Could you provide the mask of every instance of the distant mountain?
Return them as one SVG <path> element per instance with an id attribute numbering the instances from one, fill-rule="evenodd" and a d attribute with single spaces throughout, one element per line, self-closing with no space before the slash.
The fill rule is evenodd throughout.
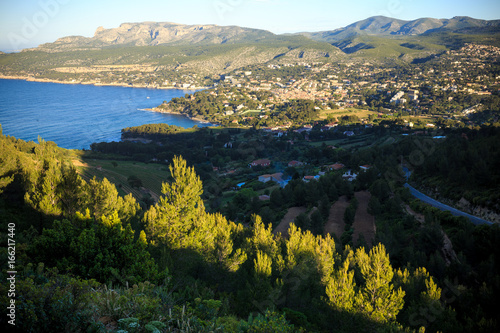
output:
<path id="1" fill-rule="evenodd" d="M 464 17 L 445 19 L 424 18 L 408 21 L 381 16 L 375 16 L 335 30 L 287 35 L 276 35 L 269 31 L 235 26 L 201 25 L 188 25 L 164 22 L 123 23 L 119 27 L 108 29 L 99 26 L 93 37 L 73 36 L 60 38 L 54 42 L 43 44 L 38 47 L 11 54 L 0 54 L 0 75 L 15 76 L 37 75 L 56 80 L 101 79 L 96 73 L 103 70 L 104 66 L 131 66 L 128 71 L 136 70 L 134 65 L 147 65 L 150 71 L 163 71 L 171 76 L 172 71 L 207 75 L 227 73 L 244 66 L 283 63 L 325 61 L 329 62 L 374 61 L 393 63 L 397 61 L 407 62 L 424 61 L 443 54 L 448 50 L 460 47 L 467 43 L 473 43 L 500 46 L 500 20 L 488 21 Z M 89 77 L 80 73 L 93 73 Z"/>
<path id="2" fill-rule="evenodd" d="M 7 55 L 0 55 L 0 75 L 11 76 L 35 75 L 54 80 L 101 80 L 99 72 L 124 71 L 128 72 L 141 70 L 151 72 L 156 71 L 175 82 L 180 80 L 181 73 L 195 73 L 200 76 L 227 73 L 239 68 L 251 65 L 265 64 L 273 62 L 312 62 L 320 60 L 339 61 L 346 56 L 340 49 L 328 43 L 315 41 L 303 36 L 292 36 L 276 35 L 268 31 L 234 26 L 200 25 L 187 25 L 172 23 L 141 22 L 143 23 L 125 23 L 116 28 L 110 29 L 98 28 L 93 37 L 71 36 L 60 38 L 54 42 L 43 44 L 38 47 Z M 135 65 L 145 66 L 138 69 Z M 122 76 L 115 80 L 123 80 Z"/>
<path id="3" fill-rule="evenodd" d="M 449 19 L 422 18 L 410 21 L 401 20 L 382 16 L 374 16 L 339 29 L 319 32 L 307 32 L 291 35 L 276 35 L 269 31 L 235 26 L 201 25 L 188 25 L 165 22 L 122 23 L 118 28 L 106 29 L 99 27 L 93 37 L 72 36 L 60 38 L 53 43 L 43 44 L 31 50 L 50 52 L 57 52 L 71 50 L 79 50 L 100 49 L 105 47 L 118 46 L 194 45 L 252 44 L 257 43 L 289 42 L 296 43 L 299 37 L 311 39 L 317 42 L 325 42 L 340 47 L 345 53 L 351 53 L 360 49 L 370 48 L 370 45 L 358 45 L 358 43 L 352 43 L 355 38 L 362 36 L 390 37 L 399 36 L 415 36 L 430 35 L 435 33 L 482 34 L 500 33 L 500 20 L 494 20 L 490 21 L 474 19 L 469 17 L 456 17 Z"/>
<path id="4" fill-rule="evenodd" d="M 262 41 L 276 37 L 273 33 L 263 30 L 231 26 L 205 25 L 186 25 L 173 23 L 143 22 L 141 23 L 123 23 L 118 28 L 106 29 L 99 27 L 96 31 L 93 37 L 89 38 L 80 36 L 73 36 L 60 38 L 53 43 L 42 44 L 36 49 L 46 51 L 58 51 L 77 48 L 91 49 L 92 48 L 100 48 L 110 46 L 143 46 L 166 45 L 185 45 L 250 43 Z"/>
<path id="5" fill-rule="evenodd" d="M 475 19 L 468 17 L 456 17 L 449 19 L 422 18 L 410 21 L 401 20 L 382 16 L 375 16 L 364 20 L 356 22 L 345 27 L 339 29 L 328 31 L 299 33 L 314 40 L 333 43 L 363 35 L 388 36 L 427 35 L 433 33 L 441 33 L 443 32 L 469 34 L 488 34 L 500 32 L 500 20 L 491 20 L 491 21 Z"/>

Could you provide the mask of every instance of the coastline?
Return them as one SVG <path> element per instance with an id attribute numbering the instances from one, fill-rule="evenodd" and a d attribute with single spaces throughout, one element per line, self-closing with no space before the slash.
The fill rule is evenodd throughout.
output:
<path id="1" fill-rule="evenodd" d="M 197 87 L 189 88 L 167 87 L 160 87 L 155 85 L 137 84 L 113 83 L 103 83 L 92 81 L 65 81 L 43 78 L 36 78 L 32 76 L 24 76 L 6 75 L 0 74 L 0 79 L 11 80 L 23 80 L 29 82 L 53 83 L 64 84 L 78 84 L 85 85 L 104 86 L 119 87 L 138 88 L 147 89 L 170 90 L 195 91 L 209 89 L 212 87 Z"/>
<path id="2" fill-rule="evenodd" d="M 156 107 L 152 108 L 146 108 L 143 110 L 154 112 L 170 114 L 179 115 L 184 116 L 191 120 L 206 124 L 219 125 L 201 118 L 193 117 L 191 117 L 187 115 L 177 111 L 171 111 L 164 109 L 160 109 L 159 107 Z"/>

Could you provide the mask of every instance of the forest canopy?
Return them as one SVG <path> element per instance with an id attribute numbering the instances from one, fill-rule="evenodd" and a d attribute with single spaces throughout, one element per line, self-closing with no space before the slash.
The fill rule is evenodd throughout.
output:
<path id="1" fill-rule="evenodd" d="M 280 188 L 271 194 L 271 202 L 284 207 L 288 194 L 306 206 L 319 207 L 317 214 L 289 226 L 286 237 L 273 231 L 273 226 L 254 213 L 247 224 L 233 222 L 219 212 L 208 212 L 203 199 L 204 185 L 193 166 L 180 156 L 175 156 L 168 168 L 169 180 L 162 184 L 162 194 L 156 203 L 142 207 L 132 195 L 120 196 L 115 186 L 107 179 L 83 179 L 73 165 L 67 151 L 40 139 L 38 144 L 1 135 L 0 200 L 2 229 L 14 222 L 16 231 L 16 295 L 18 331 L 38 327 L 38 331 L 87 329 L 96 331 L 141 328 L 137 331 L 179 331 L 189 326 L 198 331 L 268 332 L 273 331 L 325 331 L 333 329 L 345 332 L 398 330 L 467 331 L 473 327 L 486 332 L 497 326 L 490 305 L 498 291 L 498 268 L 493 261 L 498 255 L 495 245 L 500 233 L 498 227 L 474 227 L 467 222 L 412 203 L 414 210 L 425 212 L 425 222 L 419 222 L 405 215 L 402 202 L 408 194 L 372 174 L 356 185 L 372 192 L 370 207 L 378 222 L 377 236 L 372 246 L 359 242 L 337 240 L 317 229 L 316 223 L 323 223 L 321 214 L 342 195 L 353 196 L 352 186 L 333 174 L 328 174 L 316 181 L 306 184 L 298 179 L 291 181 L 289 191 Z M 460 250 L 457 261 L 447 265 L 441 252 L 444 229 Z M 8 286 L 2 284 L 0 295 L 2 304 L 8 304 Z M 476 310 L 464 322 L 461 317 L 469 306 Z M 7 279 L 7 266 L 3 263 L 2 276 Z M 450 299 L 450 291 L 462 290 Z M 7 257 L 5 246 L 1 252 Z"/>

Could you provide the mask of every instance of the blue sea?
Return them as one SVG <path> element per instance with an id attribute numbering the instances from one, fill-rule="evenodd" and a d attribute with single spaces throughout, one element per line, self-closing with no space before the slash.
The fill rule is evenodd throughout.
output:
<path id="1" fill-rule="evenodd" d="M 143 110 L 158 106 L 164 101 L 168 101 L 175 97 L 180 97 L 193 91 L 175 90 L 164 90 L 137 88 L 84 85 L 73 85 L 0 79 L 0 122 L 4 135 L 8 135 L 28 141 L 37 141 L 38 135 L 46 141 L 54 141 L 58 146 L 69 149 L 88 149 L 93 142 L 103 142 L 120 141 L 121 129 L 130 126 L 136 126 L 151 123 L 164 123 L 189 128 L 196 125 L 200 127 L 209 126 L 180 115 L 165 114 Z"/>

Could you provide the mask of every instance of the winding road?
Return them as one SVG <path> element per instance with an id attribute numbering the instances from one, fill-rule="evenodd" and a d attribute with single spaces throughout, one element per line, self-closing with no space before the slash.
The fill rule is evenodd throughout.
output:
<path id="1" fill-rule="evenodd" d="M 489 225 L 493 225 L 493 223 L 480 218 L 461 211 L 449 206 L 442 203 L 422 193 L 407 183 L 405 183 L 404 187 L 408 188 L 413 196 L 422 201 L 426 203 L 443 211 L 449 211 L 452 215 L 457 216 L 462 216 L 468 218 L 473 224 L 478 225 L 485 224 Z M 406 178 L 408 179 L 411 173 L 405 166 L 403 169 L 406 174 Z"/>

